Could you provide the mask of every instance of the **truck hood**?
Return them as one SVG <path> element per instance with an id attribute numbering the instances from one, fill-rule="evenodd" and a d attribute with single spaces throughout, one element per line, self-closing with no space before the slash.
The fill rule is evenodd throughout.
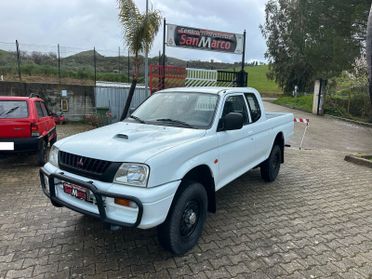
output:
<path id="1" fill-rule="evenodd" d="M 136 162 L 143 163 L 150 158 L 157 154 L 174 147 L 201 137 L 205 135 L 206 131 L 202 130 L 178 127 L 160 126 L 154 125 L 124 122 L 119 122 L 114 124 L 75 135 L 58 141 L 55 145 L 62 151 L 96 159 L 118 162 Z"/>

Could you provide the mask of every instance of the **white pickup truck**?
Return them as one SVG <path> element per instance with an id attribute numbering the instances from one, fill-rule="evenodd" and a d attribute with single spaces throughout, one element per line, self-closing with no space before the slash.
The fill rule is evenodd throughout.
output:
<path id="1" fill-rule="evenodd" d="M 145 229 L 158 226 L 158 237 L 162 246 L 175 254 L 183 254 L 196 244 L 201 235 L 207 212 L 216 212 L 215 192 L 248 171 L 256 167 L 260 167 L 262 178 L 269 183 L 275 179 L 284 160 L 284 147 L 293 132 L 293 115 L 289 113 L 265 113 L 262 101 L 258 92 L 252 88 L 174 88 L 157 92 L 145 101 L 124 121 L 79 134 L 57 141 L 51 149 L 48 163 L 40 169 L 41 188 L 55 206 L 64 206 L 78 212 L 99 218 L 104 222 L 117 226 L 130 226 Z"/>

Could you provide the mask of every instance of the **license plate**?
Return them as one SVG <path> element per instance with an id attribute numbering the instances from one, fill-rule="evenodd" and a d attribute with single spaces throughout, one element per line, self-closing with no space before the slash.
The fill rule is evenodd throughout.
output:
<path id="1" fill-rule="evenodd" d="M 88 190 L 82 187 L 71 183 L 65 182 L 63 182 L 63 188 L 64 192 L 68 194 L 81 200 L 83 200 L 87 201 L 88 199 Z"/>
<path id="2" fill-rule="evenodd" d="M 14 142 L 0 142 L 0 151 L 13 151 L 14 149 Z"/>

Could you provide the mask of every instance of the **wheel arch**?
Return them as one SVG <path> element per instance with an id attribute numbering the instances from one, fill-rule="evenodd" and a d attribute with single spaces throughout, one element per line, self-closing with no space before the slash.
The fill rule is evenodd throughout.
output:
<path id="1" fill-rule="evenodd" d="M 182 185 L 187 185 L 183 182 L 189 181 L 193 181 L 201 183 L 204 187 L 207 193 L 208 199 L 208 211 L 214 213 L 216 212 L 215 186 L 215 183 L 213 173 L 211 169 L 210 169 L 208 165 L 203 164 L 195 167 L 190 170 L 183 176 L 181 184 L 177 191 L 178 192 L 184 186 Z"/>

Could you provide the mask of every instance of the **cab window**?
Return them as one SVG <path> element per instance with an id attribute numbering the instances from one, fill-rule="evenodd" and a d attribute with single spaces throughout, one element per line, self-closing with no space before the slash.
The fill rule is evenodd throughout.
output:
<path id="1" fill-rule="evenodd" d="M 44 116 L 49 116 L 49 112 L 47 107 L 45 103 L 41 102 L 41 104 L 40 102 L 43 113 Z"/>
<path id="2" fill-rule="evenodd" d="M 244 124 L 247 124 L 249 120 L 248 118 L 248 114 L 246 104 L 243 96 L 242 95 L 238 95 L 234 96 L 228 96 L 225 102 L 223 111 L 222 116 L 223 117 L 229 113 L 232 112 L 241 113 L 243 116 Z"/>
<path id="3" fill-rule="evenodd" d="M 252 122 L 253 123 L 259 120 L 261 116 L 261 112 L 259 104 L 257 99 L 255 95 L 251 93 L 246 93 L 245 96 L 246 99 L 248 104 L 251 116 Z"/>
<path id="4" fill-rule="evenodd" d="M 45 116 L 44 113 L 43 109 L 41 105 L 41 102 L 37 101 L 36 103 L 35 101 L 35 105 L 37 110 L 38 117 L 41 118 Z"/>

